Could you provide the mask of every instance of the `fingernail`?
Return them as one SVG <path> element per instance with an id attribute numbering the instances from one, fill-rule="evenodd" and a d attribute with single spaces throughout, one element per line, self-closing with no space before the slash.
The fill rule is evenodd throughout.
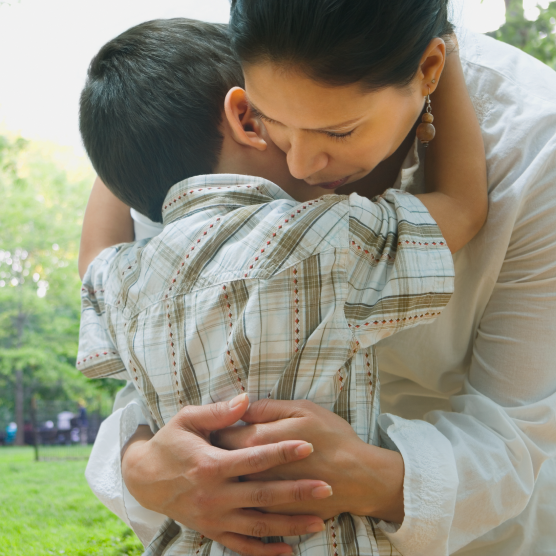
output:
<path id="1" fill-rule="evenodd" d="M 324 523 L 315 523 L 310 525 L 309 525 L 306 530 L 307 533 L 315 533 L 319 532 L 324 531 L 326 527 Z"/>
<path id="2" fill-rule="evenodd" d="M 327 485 L 328 486 L 321 486 L 317 487 L 312 490 L 312 494 L 313 498 L 319 499 L 326 498 L 332 496 L 333 492 L 331 486 Z"/>
<path id="3" fill-rule="evenodd" d="M 248 398 L 248 394 L 247 393 L 243 393 L 233 398 L 229 403 L 229 405 L 230 409 L 234 409 L 238 406 L 244 403 L 247 398 Z"/>
<path id="4" fill-rule="evenodd" d="M 298 457 L 305 457 L 312 453 L 314 450 L 313 445 L 310 443 L 306 443 L 299 446 L 294 450 L 294 454 Z"/>

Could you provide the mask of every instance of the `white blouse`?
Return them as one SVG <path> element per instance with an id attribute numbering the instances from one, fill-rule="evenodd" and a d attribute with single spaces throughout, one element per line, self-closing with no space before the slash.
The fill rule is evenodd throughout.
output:
<path id="1" fill-rule="evenodd" d="M 404 500 L 406 517 L 402 526 L 379 524 L 403 556 L 444 556 L 450 554 L 470 556 L 546 556 L 556 554 L 556 293 L 556 72 L 518 50 L 484 36 L 459 32 L 466 81 L 483 130 L 489 174 L 490 210 L 487 224 L 477 237 L 455 256 L 456 292 L 441 318 L 431 325 L 402 332 L 378 344 L 382 413 L 379 419 L 385 446 L 401 451 L 405 464 Z M 147 543 L 163 517 L 139 507 L 122 482 L 119 458 L 120 450 L 139 423 L 147 423 L 140 409 L 142 401 L 128 391 L 119 400 L 120 408 L 103 424 L 86 471 L 92 490 Z M 417 145 L 406 160 L 397 185 L 413 193 L 423 191 L 422 153 Z M 136 222 L 136 232 L 141 235 L 142 222 Z"/>

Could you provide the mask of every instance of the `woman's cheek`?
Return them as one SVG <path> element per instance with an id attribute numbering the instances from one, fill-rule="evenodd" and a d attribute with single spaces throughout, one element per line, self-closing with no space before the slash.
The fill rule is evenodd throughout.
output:
<path id="1" fill-rule="evenodd" d="M 291 144 L 288 134 L 285 130 L 280 129 L 275 126 L 270 125 L 266 124 L 266 128 L 269 136 L 273 143 L 282 151 L 287 154 L 290 148 Z"/>

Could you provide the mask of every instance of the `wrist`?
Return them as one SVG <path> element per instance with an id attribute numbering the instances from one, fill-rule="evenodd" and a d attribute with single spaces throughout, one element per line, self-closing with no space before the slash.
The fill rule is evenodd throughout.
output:
<path id="1" fill-rule="evenodd" d="M 121 456 L 121 465 L 122 475 L 128 489 L 131 487 L 129 483 L 133 481 L 133 469 L 137 461 L 140 461 L 140 455 L 148 441 L 154 436 L 148 426 L 140 425 L 137 430 L 122 449 Z"/>
<path id="2" fill-rule="evenodd" d="M 362 442 L 357 454 L 358 468 L 354 476 L 356 482 L 359 486 L 354 509 L 350 512 L 358 515 L 369 516 L 386 521 L 402 524 L 404 517 L 404 505 L 403 490 L 405 469 L 403 459 L 399 452 L 385 449 L 363 443 Z"/>

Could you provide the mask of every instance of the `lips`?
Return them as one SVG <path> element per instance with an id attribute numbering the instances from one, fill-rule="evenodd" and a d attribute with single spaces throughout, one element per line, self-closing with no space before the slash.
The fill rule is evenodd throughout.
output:
<path id="1" fill-rule="evenodd" d="M 339 188 L 346 184 L 349 179 L 349 176 L 333 182 L 325 182 L 317 184 L 314 184 L 313 187 L 318 187 L 324 189 L 329 189 L 331 190 Z"/>

